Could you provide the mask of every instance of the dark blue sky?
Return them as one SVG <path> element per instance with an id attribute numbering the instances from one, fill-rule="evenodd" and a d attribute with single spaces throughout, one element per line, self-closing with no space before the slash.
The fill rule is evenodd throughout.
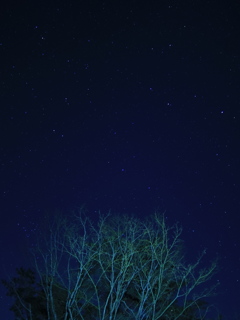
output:
<path id="1" fill-rule="evenodd" d="M 1 249 L 1 279 L 11 275 L 16 267 L 28 264 L 27 252 L 35 238 L 38 225 L 45 212 L 60 210 L 66 213 L 84 205 L 93 218 L 100 212 L 132 213 L 141 218 L 147 217 L 156 210 L 165 211 L 170 225 L 178 220 L 184 229 L 182 237 L 185 242 L 189 258 L 194 259 L 203 248 L 208 248 L 206 262 L 210 262 L 217 254 L 220 258 L 220 270 L 215 280 L 220 280 L 219 295 L 212 299 L 228 319 L 233 319 L 234 312 L 239 313 L 240 282 L 239 237 L 240 177 L 239 167 L 240 89 L 240 5 L 235 1 L 83 1 L 50 1 L 34 1 L 8 2 L 0 12 L 0 52 L 1 56 L 0 81 L 0 126 L 1 130 L 0 151 L 0 197 L 1 223 L 0 241 Z M 0 304 L 1 318 L 11 319 L 4 290 L 1 286 Z"/>

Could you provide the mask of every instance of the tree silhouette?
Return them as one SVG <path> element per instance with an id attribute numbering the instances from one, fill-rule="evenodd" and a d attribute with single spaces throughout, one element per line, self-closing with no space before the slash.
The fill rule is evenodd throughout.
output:
<path id="1" fill-rule="evenodd" d="M 3 285 L 7 288 L 7 295 L 14 298 L 14 302 L 10 309 L 10 310 L 14 312 L 16 319 L 22 320 L 35 318 L 33 319 L 39 320 L 46 319 L 46 299 L 43 290 L 40 285 L 36 281 L 36 277 L 34 272 L 30 269 L 20 268 L 16 270 L 18 276 L 13 278 L 10 281 L 2 280 Z"/>
<path id="2" fill-rule="evenodd" d="M 51 227 L 44 247 L 42 238 L 35 252 L 35 271 L 29 270 L 17 269 L 18 276 L 9 281 L 4 280 L 3 284 L 7 289 L 7 294 L 15 299 L 11 309 L 18 320 L 79 320 L 108 320 L 151 320 L 198 320 L 207 319 L 209 306 L 204 300 L 213 293 L 214 288 L 206 288 L 205 284 L 213 275 L 216 269 L 216 262 L 212 263 L 209 267 L 200 269 L 200 265 L 205 253 L 204 251 L 192 265 L 184 263 L 183 245 L 180 239 L 181 229 L 177 224 L 172 227 L 167 226 L 164 216 L 154 215 L 150 221 L 142 221 L 129 216 L 113 217 L 109 215 L 100 217 L 96 225 L 85 216 L 81 214 L 76 217 L 74 221 L 58 218 Z"/>

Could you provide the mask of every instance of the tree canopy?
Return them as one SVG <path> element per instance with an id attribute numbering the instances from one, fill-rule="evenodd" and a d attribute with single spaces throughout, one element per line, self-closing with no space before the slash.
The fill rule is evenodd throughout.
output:
<path id="1" fill-rule="evenodd" d="M 30 269 L 17 268 L 17 277 L 2 281 L 7 290 L 7 294 L 15 299 L 11 308 L 17 320 L 105 320 L 109 319 L 114 320 L 193 320 L 208 319 L 210 306 L 205 300 L 214 293 L 215 287 L 206 287 L 206 283 L 210 280 L 216 271 L 217 265 L 214 260 L 208 267 L 202 267 L 202 261 L 206 252 L 201 253 L 193 263 L 189 264 L 185 262 L 183 243 L 180 238 L 182 230 L 177 223 L 171 227 L 167 226 L 165 216 L 156 214 L 149 219 L 144 221 L 128 215 L 120 216 L 100 215 L 97 223 L 93 223 L 86 215 L 81 213 L 72 219 L 58 217 L 53 224 L 48 225 L 48 232 L 39 238 L 39 242 L 34 251 L 34 267 Z"/>

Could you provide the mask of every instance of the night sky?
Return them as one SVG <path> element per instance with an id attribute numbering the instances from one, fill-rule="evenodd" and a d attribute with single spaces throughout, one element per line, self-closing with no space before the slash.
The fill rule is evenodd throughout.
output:
<path id="1" fill-rule="evenodd" d="M 240 313 L 240 236 L 239 232 L 240 186 L 239 154 L 240 114 L 240 5 L 238 1 L 209 0 L 101 1 L 92 0 L 24 1 L 9 2 L 1 7 L 0 18 L 0 200 L 1 223 L 0 230 L 0 246 L 1 252 L 0 271 L 1 279 L 13 275 L 16 267 L 29 266 L 28 249 L 35 240 L 40 222 L 45 213 L 60 211 L 66 214 L 83 206 L 94 220 L 99 212 L 128 213 L 143 219 L 157 211 L 164 212 L 170 225 L 178 221 L 183 227 L 182 238 L 185 242 L 187 256 L 193 261 L 203 249 L 208 248 L 204 263 L 209 264 L 217 255 L 220 259 L 219 272 L 213 280 L 220 282 L 219 294 L 211 300 L 228 319 L 233 319 L 234 313 Z M 0 305 L 1 319 L 10 320 L 14 317 L 8 310 L 10 301 L 6 298 L 4 287 L 0 286 Z"/>

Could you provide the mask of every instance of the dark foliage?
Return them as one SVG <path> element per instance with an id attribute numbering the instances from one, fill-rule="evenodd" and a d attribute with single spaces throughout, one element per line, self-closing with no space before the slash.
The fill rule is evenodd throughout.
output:
<path id="1" fill-rule="evenodd" d="M 37 282 L 34 270 L 21 268 L 16 270 L 17 272 L 17 277 L 13 277 L 10 281 L 2 280 L 2 284 L 7 288 L 7 295 L 14 299 L 13 304 L 9 310 L 13 311 L 17 320 L 24 320 L 29 319 L 30 311 L 33 320 L 44 320 L 48 319 L 47 312 L 47 300 L 43 289 L 40 283 Z M 59 320 L 63 319 L 65 314 L 65 305 L 67 298 L 67 290 L 57 283 L 54 283 L 54 304 L 57 311 L 57 315 Z M 94 320 L 97 316 L 97 307 L 93 304 L 81 300 L 81 294 L 79 293 L 78 305 L 76 307 L 84 305 L 82 312 L 83 319 Z M 203 301 L 197 304 L 198 306 L 194 305 L 186 310 L 178 320 L 200 320 L 197 315 L 196 316 L 199 307 L 204 309 L 207 308 L 207 303 Z M 137 293 L 134 289 L 130 287 L 123 297 L 123 299 L 127 305 L 133 309 L 139 304 L 139 298 Z M 176 303 L 169 310 L 165 316 L 160 318 L 159 320 L 173 320 L 182 312 L 183 308 Z M 108 288 L 102 283 L 100 288 L 102 295 L 103 300 L 107 293 Z M 123 319 L 127 320 L 122 311 L 120 306 L 118 314 L 119 319 Z M 171 291 L 176 284 L 170 282 L 169 290 Z M 80 317 L 76 315 L 76 320 Z M 88 286 L 86 282 L 86 290 Z M 163 301 L 159 301 L 159 303 L 163 303 Z"/>
<path id="2" fill-rule="evenodd" d="M 9 309 L 14 312 L 16 319 L 20 320 L 24 320 L 29 318 L 30 313 L 34 315 L 34 319 L 39 320 L 47 319 L 46 302 L 45 296 L 43 290 L 36 280 L 35 273 L 30 269 L 20 268 L 16 270 L 17 276 L 8 281 L 6 280 L 2 280 L 2 284 L 6 287 L 7 291 L 7 295 L 13 298 L 15 303 Z"/>

